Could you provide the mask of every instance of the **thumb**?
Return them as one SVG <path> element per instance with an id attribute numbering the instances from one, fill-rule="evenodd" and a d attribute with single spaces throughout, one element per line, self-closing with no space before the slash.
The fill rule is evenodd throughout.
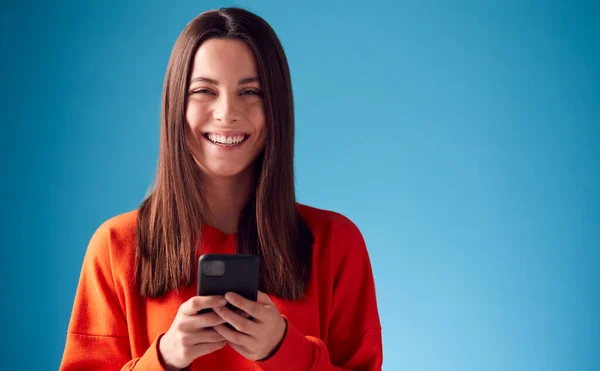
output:
<path id="1" fill-rule="evenodd" d="M 260 291 L 258 291 L 257 303 L 275 306 L 270 297 L 266 294 Z"/>

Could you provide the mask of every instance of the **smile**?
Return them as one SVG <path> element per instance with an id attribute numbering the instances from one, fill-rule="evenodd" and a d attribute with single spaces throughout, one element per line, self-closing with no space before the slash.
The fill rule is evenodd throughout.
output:
<path id="1" fill-rule="evenodd" d="M 246 140 L 250 136 L 246 134 L 227 135 L 212 133 L 206 133 L 202 135 L 209 141 L 214 144 L 221 146 L 226 146 L 232 147 L 240 144 Z"/>

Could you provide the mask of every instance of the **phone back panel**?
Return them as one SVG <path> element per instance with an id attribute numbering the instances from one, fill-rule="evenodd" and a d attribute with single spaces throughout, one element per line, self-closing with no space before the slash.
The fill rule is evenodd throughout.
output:
<path id="1" fill-rule="evenodd" d="M 250 300 L 256 301 L 258 292 L 260 276 L 259 275 L 259 259 L 257 256 L 244 254 L 206 254 L 199 257 L 198 270 L 198 296 L 223 295 L 230 291 L 234 292 Z M 203 268 L 205 263 L 210 261 L 219 261 L 223 262 L 225 268 L 223 274 L 218 276 L 206 275 Z"/>

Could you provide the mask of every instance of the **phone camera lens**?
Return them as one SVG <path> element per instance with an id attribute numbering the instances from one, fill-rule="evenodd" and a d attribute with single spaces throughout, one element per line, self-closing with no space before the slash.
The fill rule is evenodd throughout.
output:
<path id="1" fill-rule="evenodd" d="M 223 261 L 214 260 L 212 261 L 208 261 L 203 263 L 203 274 L 206 276 L 222 276 L 225 272 L 225 265 Z"/>

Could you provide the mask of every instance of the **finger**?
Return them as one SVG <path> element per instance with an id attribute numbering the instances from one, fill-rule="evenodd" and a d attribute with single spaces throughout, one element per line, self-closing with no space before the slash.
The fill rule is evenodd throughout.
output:
<path id="1" fill-rule="evenodd" d="M 232 325 L 237 331 L 247 334 L 251 335 L 255 335 L 259 331 L 260 327 L 257 323 L 249 319 L 245 318 L 239 314 L 233 311 L 226 307 L 223 307 L 215 309 L 216 314 L 228 323 Z"/>
<path id="2" fill-rule="evenodd" d="M 226 304 L 226 302 L 222 296 L 194 296 L 182 304 L 179 309 L 180 312 L 187 315 L 196 315 L 199 310 L 209 308 L 213 308 L 220 307 Z"/>
<path id="3" fill-rule="evenodd" d="M 236 308 L 235 308 L 234 312 L 238 314 L 247 319 L 251 318 L 251 316 L 247 313 L 240 309 Z"/>
<path id="4" fill-rule="evenodd" d="M 258 303 L 268 305 L 275 306 L 270 297 L 266 294 L 260 291 L 258 291 L 258 295 L 257 300 Z"/>
<path id="5" fill-rule="evenodd" d="M 219 316 L 214 312 L 199 315 L 187 316 L 182 319 L 178 326 L 178 330 L 185 332 L 193 332 L 225 323 L 226 321 Z"/>
<path id="6" fill-rule="evenodd" d="M 263 320 L 264 315 L 263 306 L 253 301 L 247 299 L 233 292 L 229 292 L 225 295 L 225 299 L 234 306 L 242 310 L 247 313 L 251 316 L 260 320 Z"/>
<path id="7" fill-rule="evenodd" d="M 204 355 L 211 353 L 220 349 L 227 345 L 227 341 L 220 341 L 222 342 L 210 343 L 205 343 L 197 345 L 189 349 L 189 360 L 193 360 Z"/>
<path id="8" fill-rule="evenodd" d="M 226 325 L 219 325 L 214 328 L 215 331 L 225 338 L 229 342 L 233 344 L 242 346 L 246 348 L 254 342 L 255 342 L 254 338 L 251 336 L 235 330 L 227 327 Z"/>
<path id="9" fill-rule="evenodd" d="M 221 342 L 226 340 L 223 336 L 214 330 L 214 328 L 206 329 L 194 334 L 190 336 L 190 345 L 194 345 L 193 346 L 204 343 L 216 343 Z"/>

